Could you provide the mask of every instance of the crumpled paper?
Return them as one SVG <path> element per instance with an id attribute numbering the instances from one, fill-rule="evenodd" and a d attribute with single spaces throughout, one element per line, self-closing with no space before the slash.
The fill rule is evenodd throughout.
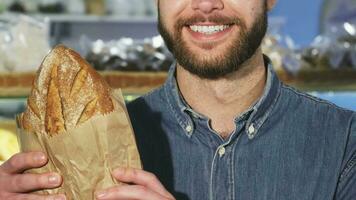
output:
<path id="1" fill-rule="evenodd" d="M 120 90 L 115 96 L 121 106 L 113 112 L 103 116 L 95 116 L 72 130 L 52 136 L 46 134 L 32 133 L 28 133 L 22 128 L 21 117 L 17 115 L 18 136 L 21 152 L 36 151 L 42 151 L 48 155 L 49 161 L 47 165 L 38 169 L 31 169 L 25 173 L 33 173 L 56 172 L 62 175 L 64 181 L 61 187 L 56 189 L 39 191 L 36 193 L 45 194 L 50 194 L 65 193 L 68 200 L 87 200 L 94 199 L 94 192 L 98 190 L 103 189 L 119 184 L 111 175 L 112 170 L 118 167 L 123 167 L 142 168 L 140 159 L 135 140 L 133 131 L 121 92 Z"/>

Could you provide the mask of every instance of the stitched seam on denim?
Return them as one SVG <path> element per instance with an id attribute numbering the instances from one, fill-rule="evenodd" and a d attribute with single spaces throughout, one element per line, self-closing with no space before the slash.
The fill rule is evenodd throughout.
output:
<path id="1" fill-rule="evenodd" d="M 228 169 L 227 167 L 228 175 L 228 200 L 232 200 L 232 195 L 233 191 L 232 184 L 232 178 L 233 180 L 232 175 L 233 177 L 232 172 L 232 161 L 231 163 L 232 157 L 232 148 L 227 148 L 231 150 L 227 150 L 227 154 L 224 154 L 228 156 L 227 161 L 227 165 Z"/>
<path id="2" fill-rule="evenodd" d="M 349 171 L 351 171 L 351 169 L 356 163 L 356 153 L 354 153 L 351 158 L 351 160 L 347 163 L 345 168 L 342 171 L 340 176 L 339 177 L 338 182 L 341 183 L 344 177 L 348 175 Z M 348 138 L 346 142 L 345 141 L 346 146 L 345 144 L 344 156 L 343 157 L 345 157 L 346 150 L 347 148 L 347 144 L 349 140 L 349 137 L 351 137 L 351 132 L 352 120 L 355 114 L 354 112 L 352 116 L 351 114 L 350 121 L 348 123 L 348 127 L 346 131 L 347 138 Z M 346 158 L 342 158 L 344 159 Z"/>
<path id="3" fill-rule="evenodd" d="M 349 175 L 351 171 L 356 170 L 356 153 L 354 153 L 354 155 L 352 157 L 351 161 L 348 162 L 340 177 L 339 182 L 341 183 L 344 179 L 346 177 Z"/>
<path id="4" fill-rule="evenodd" d="M 231 148 L 232 148 L 232 157 L 231 161 L 232 165 L 232 177 L 233 177 L 232 182 L 232 186 L 233 190 L 232 193 L 233 197 L 232 195 L 232 200 L 235 200 L 236 195 L 235 192 L 235 154 L 237 146 L 237 144 L 242 134 L 241 133 L 236 137 L 238 137 L 235 142 Z"/>
<path id="5" fill-rule="evenodd" d="M 231 156 L 233 156 L 234 156 L 234 154 L 233 147 L 237 145 L 236 144 L 241 136 L 242 134 L 237 133 L 236 130 L 237 132 L 237 128 L 235 125 L 235 129 L 232 135 L 230 136 L 228 141 L 221 145 L 219 146 L 229 146 L 234 135 L 238 134 L 237 139 L 236 137 L 235 143 L 232 143 L 231 150 Z M 234 186 L 234 178 L 232 181 L 233 195 L 235 195 Z M 233 172 L 232 177 L 234 174 L 234 172 L 233 174 L 234 170 L 233 171 L 234 167 L 235 166 L 231 165 L 232 169 L 232 174 Z M 232 157 L 231 159 L 233 162 L 233 158 L 235 157 Z M 232 162 L 231 164 L 233 164 Z"/>
<path id="6" fill-rule="evenodd" d="M 211 166 L 210 176 L 209 187 L 209 200 L 213 200 L 213 175 L 214 167 L 215 159 L 217 155 L 218 151 L 219 148 L 217 148 L 214 154 L 213 159 Z"/>
<path id="7" fill-rule="evenodd" d="M 307 93 L 302 92 L 294 88 L 284 84 L 282 84 L 282 87 L 290 91 L 291 91 L 299 96 L 301 96 L 316 102 L 321 103 L 332 106 L 334 106 L 339 109 L 342 110 L 347 111 L 351 111 L 345 108 L 340 107 L 335 104 L 332 103 L 326 100 L 322 99 L 319 98 L 311 95 Z"/>

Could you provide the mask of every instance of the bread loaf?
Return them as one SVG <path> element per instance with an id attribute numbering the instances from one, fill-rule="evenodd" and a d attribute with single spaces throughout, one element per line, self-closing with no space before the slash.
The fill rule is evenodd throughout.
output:
<path id="1" fill-rule="evenodd" d="M 33 83 L 31 92 L 27 104 L 27 108 L 22 117 L 22 124 L 25 130 L 32 132 L 37 132 L 46 133 L 51 135 L 60 133 L 69 129 L 73 128 L 86 121 L 93 116 L 99 114 L 106 114 L 113 111 L 117 105 L 116 101 L 113 101 L 112 93 L 111 89 L 102 77 L 76 52 L 62 45 L 58 45 L 46 57 L 38 70 L 37 75 Z"/>

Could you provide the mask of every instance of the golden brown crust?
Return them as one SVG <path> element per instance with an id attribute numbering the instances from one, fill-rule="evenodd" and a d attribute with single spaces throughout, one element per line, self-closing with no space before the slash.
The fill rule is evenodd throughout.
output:
<path id="1" fill-rule="evenodd" d="M 80 124 L 84 122 L 90 118 L 92 116 L 93 116 L 96 111 L 97 102 L 97 98 L 94 99 L 87 104 L 82 113 L 79 120 L 78 120 L 77 124 Z"/>
<path id="2" fill-rule="evenodd" d="M 74 95 L 78 94 L 80 90 L 83 86 L 85 83 L 88 73 L 88 72 L 83 69 L 81 69 L 77 74 L 75 78 L 74 82 L 71 88 L 70 96 L 73 98 Z"/>
<path id="3" fill-rule="evenodd" d="M 26 110 L 23 115 L 23 125 L 26 130 L 45 133 L 52 135 L 73 128 L 89 119 L 93 116 L 99 114 L 106 114 L 111 112 L 115 109 L 116 103 L 112 99 L 112 90 L 101 76 L 78 54 L 65 46 L 59 45 L 54 48 L 46 57 L 42 63 L 35 79 L 31 93 L 28 99 L 28 105 Z"/>
<path id="4" fill-rule="evenodd" d="M 51 76 L 50 83 L 47 94 L 47 102 L 45 120 L 45 129 L 47 133 L 52 134 L 58 133 L 65 130 L 65 124 L 63 115 L 62 110 L 62 105 L 59 93 L 58 86 L 58 67 L 54 66 L 51 71 Z"/>

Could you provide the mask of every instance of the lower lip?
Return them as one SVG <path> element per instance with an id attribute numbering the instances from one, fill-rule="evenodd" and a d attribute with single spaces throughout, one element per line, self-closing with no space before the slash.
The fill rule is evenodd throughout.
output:
<path id="1" fill-rule="evenodd" d="M 230 32 L 231 32 L 233 26 L 229 26 L 229 27 L 225 29 L 222 31 L 217 32 L 212 34 L 206 34 L 198 32 L 196 32 L 190 29 L 190 27 L 185 27 L 193 38 L 198 41 L 213 41 L 221 39 Z"/>

